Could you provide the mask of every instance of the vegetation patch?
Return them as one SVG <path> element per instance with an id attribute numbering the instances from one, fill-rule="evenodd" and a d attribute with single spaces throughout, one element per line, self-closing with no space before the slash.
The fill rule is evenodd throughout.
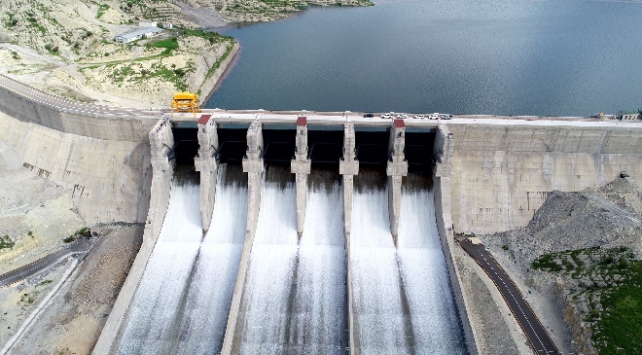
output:
<path id="1" fill-rule="evenodd" d="M 18 20 L 13 16 L 16 16 L 12 13 L 7 13 L 8 19 L 4 24 L 5 24 L 5 27 L 10 28 L 14 27 L 18 24 Z"/>
<path id="2" fill-rule="evenodd" d="M 532 264 L 533 268 L 551 273 L 565 273 L 577 281 L 578 286 L 569 291 L 572 299 L 584 298 L 588 300 L 588 313 L 584 320 L 590 323 L 593 332 L 592 339 L 599 353 L 603 355 L 620 354 L 642 354 L 642 260 L 636 260 L 634 255 L 628 248 L 622 247 L 603 249 L 596 247 L 587 249 L 573 250 L 543 255 L 535 259 Z"/>
<path id="3" fill-rule="evenodd" d="M 97 19 L 100 19 L 105 13 L 107 11 L 110 9 L 109 5 L 105 4 L 101 4 L 97 5 L 99 6 L 96 16 Z"/>
<path id="4" fill-rule="evenodd" d="M 48 279 L 46 280 L 45 280 L 37 284 L 36 287 L 43 286 L 48 285 L 46 284 L 51 284 L 52 282 L 52 280 Z"/>
<path id="5" fill-rule="evenodd" d="M 81 229 L 80 229 L 73 234 L 63 239 L 64 244 L 65 243 L 70 243 L 82 238 L 86 238 L 87 239 L 91 237 L 91 232 L 90 228 L 86 227 L 85 227 Z"/>
<path id="6" fill-rule="evenodd" d="M 177 38 L 173 37 L 171 38 L 146 44 L 146 48 L 164 48 L 164 51 L 160 54 L 163 56 L 169 56 L 173 50 L 175 50 L 179 48 L 179 46 Z"/>
<path id="7" fill-rule="evenodd" d="M 15 244 L 15 242 L 7 235 L 3 235 L 5 236 L 0 237 L 0 249 L 8 249 L 12 248 Z"/>

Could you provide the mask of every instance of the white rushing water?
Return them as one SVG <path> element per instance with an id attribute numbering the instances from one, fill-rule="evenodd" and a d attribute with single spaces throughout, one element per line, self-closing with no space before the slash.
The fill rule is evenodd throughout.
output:
<path id="1" fill-rule="evenodd" d="M 212 222 L 201 246 L 193 279 L 189 285 L 188 296 L 185 303 L 185 310 L 181 318 L 178 350 L 172 353 L 185 354 L 207 354 L 218 353 L 221 349 L 227 323 L 227 319 L 238 272 L 239 265 L 245 237 L 247 209 L 247 184 L 227 184 L 221 183 L 225 177 L 225 165 L 222 165 L 216 193 Z"/>
<path id="2" fill-rule="evenodd" d="M 220 167 L 212 223 L 203 241 L 199 205 L 199 185 L 172 185 L 170 203 L 160 237 L 153 252 L 131 306 L 127 322 L 118 350 L 118 354 L 210 354 L 219 352 L 222 345 L 228 315 L 237 275 L 245 235 L 247 206 L 247 188 L 245 184 L 225 184 L 225 164 Z"/>
<path id="3" fill-rule="evenodd" d="M 288 185 L 284 190 L 272 183 L 265 183 L 262 190 L 262 200 L 257 232 L 252 252 L 248 278 L 241 308 L 242 342 L 239 346 L 241 354 L 326 354 L 341 353 L 347 344 L 347 309 L 345 287 L 345 254 L 342 221 L 341 195 L 338 184 L 331 191 L 310 189 L 308 193 L 305 227 L 299 243 L 296 228 L 296 193 L 293 185 Z"/>
<path id="4" fill-rule="evenodd" d="M 465 354 L 466 350 L 448 276 L 436 226 L 432 191 L 403 191 L 401 213 L 397 250 L 390 232 L 387 190 L 355 191 L 353 205 L 351 247 L 355 325 L 355 339 L 363 354 Z"/>
<path id="5" fill-rule="evenodd" d="M 177 328 L 175 323 L 182 296 L 196 257 L 202 237 L 199 200 L 199 186 L 192 183 L 177 183 L 177 178 L 172 184 L 168 209 L 158 241 L 151 256 L 132 302 L 117 353 L 122 354 L 169 354 L 177 337 Z"/>

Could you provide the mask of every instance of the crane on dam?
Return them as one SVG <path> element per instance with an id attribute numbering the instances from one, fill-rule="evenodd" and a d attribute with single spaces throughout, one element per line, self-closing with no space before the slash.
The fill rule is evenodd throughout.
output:
<path id="1" fill-rule="evenodd" d="M 196 113 L 201 111 L 198 95 L 194 93 L 186 92 L 179 92 L 174 94 L 173 99 L 171 103 L 171 115 L 173 116 L 174 112 L 192 112 L 196 118 Z"/>

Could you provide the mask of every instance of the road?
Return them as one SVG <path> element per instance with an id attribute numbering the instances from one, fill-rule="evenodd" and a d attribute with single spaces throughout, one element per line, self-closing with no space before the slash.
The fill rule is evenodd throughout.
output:
<path id="1" fill-rule="evenodd" d="M 77 114 L 98 115 L 110 117 L 111 116 L 115 117 L 122 116 L 146 118 L 155 117 L 162 118 L 162 113 L 155 111 L 150 111 L 134 108 L 128 108 L 112 107 L 104 105 L 98 105 L 91 103 L 83 103 L 47 93 L 43 91 L 19 82 L 4 75 L 0 75 L 0 85 L 22 96 L 30 99 L 42 105 L 52 107 L 60 111 Z"/>
<path id="2" fill-rule="evenodd" d="M 560 354 L 558 350 L 550 338 L 539 320 L 519 291 L 515 284 L 487 250 L 483 244 L 479 242 L 473 242 L 469 239 L 465 238 L 458 238 L 456 241 L 482 268 L 491 279 L 499 290 L 502 296 L 520 325 L 521 328 L 528 339 L 535 354 L 541 355 L 548 354 Z"/>
<path id="3" fill-rule="evenodd" d="M 70 256 L 82 254 L 87 252 L 91 246 L 92 241 L 85 239 L 81 239 L 59 251 L 55 252 L 33 262 L 0 275 L 0 287 L 4 287 L 21 281 L 42 271 L 43 271 Z"/>

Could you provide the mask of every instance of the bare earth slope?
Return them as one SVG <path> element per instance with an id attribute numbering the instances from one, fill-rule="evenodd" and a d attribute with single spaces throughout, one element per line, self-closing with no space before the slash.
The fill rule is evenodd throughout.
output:
<path id="1" fill-rule="evenodd" d="M 530 223 L 524 228 L 480 237 L 498 260 L 516 282 L 544 324 L 562 351 L 569 349 L 586 354 L 597 354 L 592 337 L 595 323 L 590 316 L 600 311 L 599 294 L 594 297 L 584 291 L 587 285 L 605 289 L 617 285 L 599 274 L 593 266 L 602 263 L 613 248 L 624 247 L 632 253 L 632 257 L 639 259 L 642 254 L 642 184 L 631 178 L 620 178 L 605 186 L 576 193 L 552 192 L 543 206 L 539 209 Z M 532 263 L 539 257 L 552 253 L 556 256 L 537 259 L 547 261 L 557 270 L 557 261 L 560 270 L 574 270 L 574 272 L 550 272 L 533 269 Z"/>

